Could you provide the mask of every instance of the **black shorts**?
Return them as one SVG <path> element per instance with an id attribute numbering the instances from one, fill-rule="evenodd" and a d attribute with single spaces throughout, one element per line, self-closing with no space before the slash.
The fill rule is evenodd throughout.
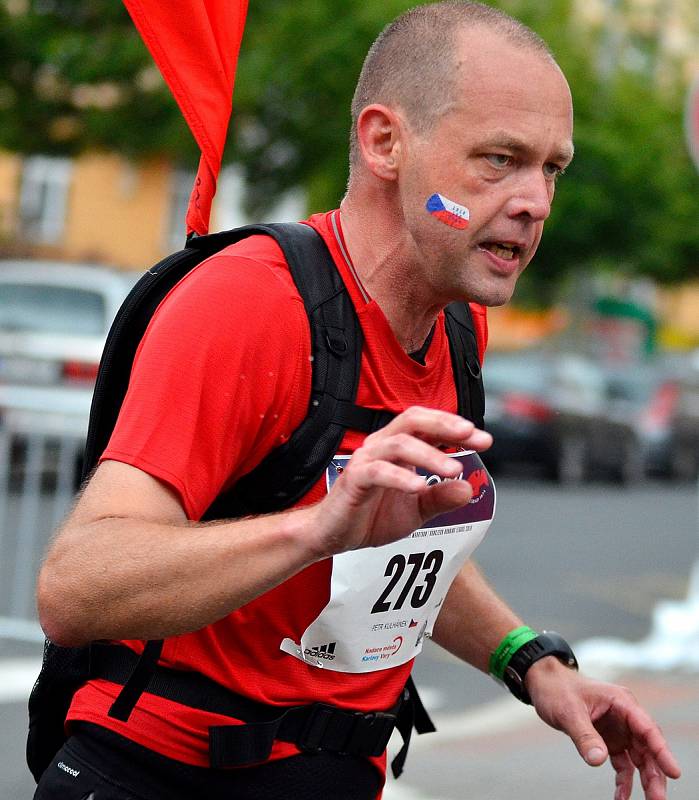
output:
<path id="1" fill-rule="evenodd" d="M 81 723 L 75 725 L 73 734 L 54 758 L 39 783 L 33 800 L 317 800 L 375 800 L 383 784 L 382 777 L 373 765 L 364 758 L 330 753 L 304 754 L 252 767 L 224 770 L 216 770 L 193 766 L 162 756 L 99 726 Z"/>

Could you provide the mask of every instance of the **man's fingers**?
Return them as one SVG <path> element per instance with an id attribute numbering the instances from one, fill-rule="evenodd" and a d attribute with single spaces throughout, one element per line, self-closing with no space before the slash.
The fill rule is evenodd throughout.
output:
<path id="1" fill-rule="evenodd" d="M 462 507 L 471 499 L 473 492 L 471 485 L 465 479 L 437 484 L 426 488 L 419 498 L 421 518 L 428 520 L 440 514 Z"/>
<path id="2" fill-rule="evenodd" d="M 473 423 L 456 414 L 440 410 L 414 406 L 400 414 L 380 431 L 368 437 L 367 442 L 374 438 L 382 438 L 401 433 L 407 433 L 435 444 L 441 443 L 456 447 L 461 446 L 477 450 L 487 449 L 492 443 L 492 437 L 487 433 L 476 428 Z"/>
<path id="3" fill-rule="evenodd" d="M 356 470 L 359 464 L 366 470 L 365 462 L 382 461 L 422 468 L 430 473 L 436 474 L 442 477 L 456 477 L 463 469 L 460 463 L 426 442 L 406 433 L 398 433 L 390 437 L 373 440 L 365 445 L 361 454 L 354 457 L 354 466 Z"/>
<path id="4" fill-rule="evenodd" d="M 616 788 L 614 800 L 629 800 L 632 792 L 634 773 L 634 766 L 628 754 L 625 751 L 611 756 L 610 761 L 616 773 Z"/>
<path id="5" fill-rule="evenodd" d="M 650 754 L 646 753 L 642 760 L 639 771 L 642 786 L 645 794 L 646 800 L 666 800 L 667 796 L 667 778 L 656 764 L 655 760 Z"/>
<path id="6" fill-rule="evenodd" d="M 581 757 L 591 766 L 601 766 L 606 760 L 608 755 L 608 751 L 604 741 L 594 728 L 588 721 L 587 717 L 568 720 L 565 730 L 573 741 Z"/>
<path id="7" fill-rule="evenodd" d="M 681 774 L 680 766 L 670 750 L 666 741 L 659 728 L 646 711 L 640 707 L 636 706 L 627 711 L 626 720 L 635 744 L 632 749 L 632 758 L 636 752 L 639 759 L 651 756 L 654 762 L 664 774 L 673 779 L 679 778 Z"/>
<path id="8" fill-rule="evenodd" d="M 491 434 L 487 432 L 476 428 L 468 439 L 461 443 L 465 446 L 476 451 L 481 452 L 490 448 L 493 443 L 493 438 Z"/>
<path id="9" fill-rule="evenodd" d="M 360 470 L 356 471 L 354 480 L 358 488 L 362 490 L 368 490 L 379 488 L 399 491 L 414 495 L 424 489 L 425 483 L 424 478 L 416 474 L 414 470 L 381 460 L 372 460 Z"/>

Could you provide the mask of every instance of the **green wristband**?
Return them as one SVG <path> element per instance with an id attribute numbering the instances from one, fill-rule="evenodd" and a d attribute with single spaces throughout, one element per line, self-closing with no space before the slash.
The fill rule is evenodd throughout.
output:
<path id="1" fill-rule="evenodd" d="M 538 632 L 527 626 L 521 626 L 509 632 L 502 640 L 495 651 L 491 655 L 489 661 L 489 673 L 498 680 L 502 682 L 504 678 L 505 671 L 512 655 L 524 645 L 538 636 Z"/>

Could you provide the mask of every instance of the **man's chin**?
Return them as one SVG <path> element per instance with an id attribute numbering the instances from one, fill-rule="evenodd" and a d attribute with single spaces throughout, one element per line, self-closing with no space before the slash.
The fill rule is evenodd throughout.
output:
<path id="1" fill-rule="evenodd" d="M 498 307 L 507 304 L 511 299 L 514 292 L 514 286 L 510 287 L 488 287 L 472 293 L 472 295 L 468 300 L 488 307 Z"/>

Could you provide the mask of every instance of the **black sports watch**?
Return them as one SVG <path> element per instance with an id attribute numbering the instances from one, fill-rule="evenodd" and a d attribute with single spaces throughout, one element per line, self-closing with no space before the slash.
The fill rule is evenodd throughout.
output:
<path id="1" fill-rule="evenodd" d="M 513 695 L 526 704 L 532 704 L 531 698 L 524 684 L 524 680 L 529 668 L 541 658 L 552 655 L 559 659 L 563 664 L 573 669 L 578 670 L 578 662 L 570 646 L 563 637 L 553 631 L 545 631 L 523 645 L 511 656 L 503 675 L 503 681 Z"/>

